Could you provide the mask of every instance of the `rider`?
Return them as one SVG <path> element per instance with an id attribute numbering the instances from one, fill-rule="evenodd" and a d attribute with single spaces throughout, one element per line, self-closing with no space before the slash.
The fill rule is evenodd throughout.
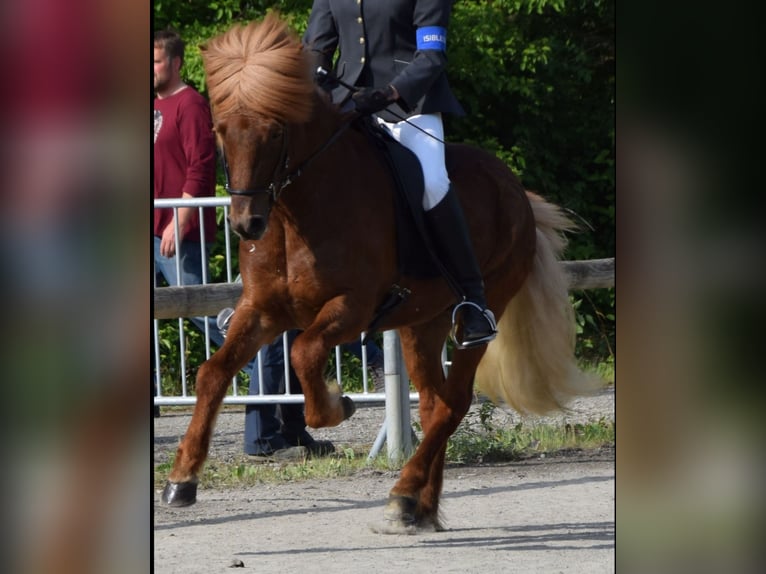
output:
<path id="1" fill-rule="evenodd" d="M 464 111 L 449 87 L 445 71 L 447 30 L 452 2 L 448 0 L 393 0 L 385 2 L 334 2 L 330 0 L 315 0 L 303 41 L 315 57 L 317 66 L 333 70 L 341 85 L 326 85 L 332 92 L 333 101 L 341 105 L 351 99 L 361 114 L 374 114 L 378 123 L 387 128 L 393 137 L 416 155 L 422 165 L 425 187 L 423 206 L 426 223 L 440 259 L 463 291 L 464 299 L 457 307 L 461 316 L 462 332 L 456 342 L 460 348 L 481 345 L 494 339 L 496 332 L 495 316 L 487 307 L 482 276 L 474 253 L 463 212 L 446 170 L 442 112 L 464 115 Z M 331 63 L 337 48 L 339 52 L 334 68 Z M 359 90 L 352 92 L 348 86 L 357 86 Z"/>

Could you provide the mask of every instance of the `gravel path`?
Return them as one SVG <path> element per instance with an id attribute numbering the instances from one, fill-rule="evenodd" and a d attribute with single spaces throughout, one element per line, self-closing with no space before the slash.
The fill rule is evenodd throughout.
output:
<path id="1" fill-rule="evenodd" d="M 160 506 L 160 491 L 155 492 L 154 525 L 154 571 L 158 573 L 199 574 L 226 572 L 235 565 L 252 571 L 318 573 L 334 572 L 445 573 L 541 572 L 587 574 L 614 572 L 614 449 L 528 460 L 512 463 L 446 467 L 442 508 L 447 529 L 443 532 L 411 535 L 383 536 L 374 534 L 367 526 L 382 519 L 382 507 L 398 473 L 369 469 L 345 478 L 278 483 L 238 489 L 201 489 L 195 506 L 177 509 Z M 337 447 L 367 452 L 385 420 L 383 407 L 360 407 L 353 417 L 336 428 L 311 431 L 316 438 L 333 440 Z M 244 407 L 227 407 L 219 416 L 209 458 L 227 460 L 241 458 Z M 569 414 L 541 419 L 523 419 L 525 424 L 537 422 L 581 423 L 603 419 L 614 420 L 614 391 L 612 386 L 597 396 L 575 401 Z M 154 421 L 155 464 L 168 460 L 189 423 L 189 413 L 165 413 Z M 514 425 L 522 420 L 517 414 L 496 408 L 493 421 L 494 425 Z M 481 407 L 474 404 L 468 418 Z M 413 409 L 412 420 L 417 421 L 417 409 Z"/>

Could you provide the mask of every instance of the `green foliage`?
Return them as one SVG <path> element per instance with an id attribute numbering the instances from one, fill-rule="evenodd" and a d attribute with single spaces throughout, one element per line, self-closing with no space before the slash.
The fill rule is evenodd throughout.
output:
<path id="1" fill-rule="evenodd" d="M 451 85 L 469 113 L 466 117 L 452 121 L 448 131 L 454 140 L 473 141 L 507 159 L 528 188 L 538 191 L 550 200 L 574 211 L 590 223 L 593 235 L 573 238 L 570 258 L 606 257 L 614 254 L 614 47 L 613 2 L 574 2 L 565 7 L 563 2 L 517 2 L 462 2 L 455 5 L 449 52 Z M 523 15 L 534 10 L 535 16 Z"/>
<path id="2" fill-rule="evenodd" d="M 447 132 L 454 141 L 469 141 L 493 152 L 518 173 L 526 188 L 534 190 L 570 211 L 582 230 L 571 237 L 566 259 L 607 258 L 615 254 L 615 135 L 614 5 L 613 1 L 517 1 L 459 2 L 454 7 L 449 52 L 450 83 L 469 114 L 465 118 L 448 119 Z M 578 306 L 578 350 L 589 356 L 611 357 L 615 346 L 614 289 L 578 293 L 588 304 Z"/>
<path id="3" fill-rule="evenodd" d="M 261 19 L 269 11 L 279 11 L 295 30 L 301 32 L 305 29 L 312 4 L 311 0 L 256 1 L 248 0 L 213 0 L 209 1 L 189 0 L 155 0 L 153 7 L 155 29 L 171 28 L 179 31 L 187 45 L 185 62 L 182 72 L 184 79 L 204 94 L 206 89 L 199 45 L 211 38 L 225 31 L 235 23 L 246 23 L 252 20 Z"/>
<path id="4" fill-rule="evenodd" d="M 343 389 L 344 393 L 351 393 L 362 392 L 363 388 L 363 381 L 362 364 L 361 360 L 357 357 L 348 353 L 343 353 L 341 364 L 341 370 L 340 377 L 343 382 Z M 335 359 L 335 353 L 332 353 L 327 366 L 327 378 L 335 379 L 336 372 Z"/>
<path id="5" fill-rule="evenodd" d="M 158 337 L 160 356 L 160 382 L 162 394 L 168 396 L 181 396 L 183 387 L 181 364 L 181 348 L 179 338 L 178 320 L 159 320 Z M 186 368 L 186 377 L 185 381 L 188 394 L 194 395 L 197 370 L 206 357 L 204 334 L 188 320 L 184 319 L 184 357 Z M 240 372 L 237 382 L 238 392 L 246 394 L 249 383 L 249 376 L 244 372 Z M 211 343 L 211 355 L 217 348 Z"/>
<path id="6" fill-rule="evenodd" d="M 576 347 L 576 354 L 582 359 L 596 362 L 600 359 L 614 360 L 614 341 L 615 309 L 614 289 L 610 289 L 599 292 L 587 291 L 580 291 L 570 296 L 576 315 L 576 330 L 577 334 Z"/>
<path id="7" fill-rule="evenodd" d="M 580 233 L 572 234 L 565 258 L 574 260 L 614 256 L 615 250 L 615 22 L 614 0 L 498 0 L 455 2 L 448 46 L 450 84 L 469 114 L 461 118 L 445 117 L 448 139 L 472 143 L 493 152 L 518 174 L 526 188 L 537 192 L 568 210 L 581 225 Z M 236 23 L 261 18 L 268 10 L 278 10 L 299 34 L 305 30 L 312 0 L 266 2 L 242 0 L 218 0 L 206 2 L 187 0 L 157 0 L 154 4 L 155 28 L 173 26 L 187 41 L 187 55 L 183 76 L 205 94 L 199 44 Z M 578 319 L 578 352 L 587 360 L 613 358 L 615 346 L 615 296 L 613 288 L 574 293 Z M 213 257 L 214 278 L 221 277 L 223 242 L 221 230 Z M 236 237 L 231 242 L 236 251 Z"/>

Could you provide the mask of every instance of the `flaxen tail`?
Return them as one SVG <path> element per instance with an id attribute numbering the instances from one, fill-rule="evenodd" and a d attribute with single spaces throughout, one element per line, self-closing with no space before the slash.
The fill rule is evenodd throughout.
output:
<path id="1" fill-rule="evenodd" d="M 563 409 L 569 400 L 578 395 L 590 394 L 603 384 L 594 377 L 587 375 L 579 369 L 574 358 L 575 332 L 574 312 L 569 300 L 567 276 L 558 261 L 567 243 L 563 233 L 576 227 L 563 213 L 561 209 L 528 191 L 537 227 L 537 244 L 533 270 L 518 293 L 510 301 L 498 325 L 498 336 L 489 346 L 476 372 L 476 387 L 495 402 L 503 401 L 520 413 L 544 414 L 551 411 Z"/>

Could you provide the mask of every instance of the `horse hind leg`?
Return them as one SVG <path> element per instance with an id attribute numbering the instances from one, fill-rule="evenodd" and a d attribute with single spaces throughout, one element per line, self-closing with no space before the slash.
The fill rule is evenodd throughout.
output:
<path id="1" fill-rule="evenodd" d="M 440 510 L 440 502 L 443 484 L 443 473 L 448 439 L 455 431 L 469 409 L 472 396 L 469 378 L 467 384 L 460 384 L 444 400 L 434 393 L 431 409 L 421 409 L 421 420 L 424 431 L 424 443 L 429 440 L 433 441 L 432 453 L 424 457 L 423 465 L 428 465 L 425 469 L 425 479 L 417 490 L 410 490 L 416 494 L 415 524 L 421 531 L 444 531 L 443 521 Z M 392 493 L 402 488 L 414 488 L 406 486 L 409 473 L 406 466 L 399 481 L 392 489 Z M 422 470 L 416 468 L 411 477 L 417 479 Z M 388 515 L 392 516 L 392 508 L 388 507 Z M 454 379 L 453 385 L 457 383 L 458 379 Z M 464 386 L 467 392 L 461 391 Z"/>
<path id="2" fill-rule="evenodd" d="M 440 360 L 441 343 L 450 324 L 446 322 L 443 329 L 438 329 L 439 336 L 416 338 L 411 330 L 400 330 L 407 367 L 420 395 L 420 413 L 424 436 L 416 452 L 403 468 L 399 479 L 390 492 L 388 501 L 384 511 L 384 523 L 370 526 L 377 532 L 394 534 L 444 530 L 439 512 L 439 504 L 443 481 L 443 470 L 447 441 L 465 415 L 470 405 L 473 373 L 483 353 L 483 348 L 466 349 L 458 352 L 448 378 L 445 382 Z"/>
<path id="3" fill-rule="evenodd" d="M 443 473 L 446 455 L 447 444 L 446 441 L 432 461 L 429 475 L 429 479 L 420 492 L 419 499 L 419 504 L 422 528 L 431 528 L 435 531 L 439 532 L 444 530 L 444 523 L 440 508 L 440 501 L 443 484 Z"/>
<path id="4" fill-rule="evenodd" d="M 384 523 L 370 525 L 374 532 L 389 534 L 411 534 L 419 532 L 440 531 L 444 529 L 439 506 L 443 482 L 443 471 L 447 442 L 470 406 L 470 393 L 467 399 L 451 407 L 436 397 L 436 404 L 430 424 L 423 423 L 424 437 L 415 453 L 402 470 L 400 478 L 391 490 L 384 511 Z M 426 398 L 421 390 L 421 400 Z"/>
<path id="5" fill-rule="evenodd" d="M 440 532 L 445 530 L 444 524 L 439 505 L 443 481 L 443 470 L 446 452 L 446 442 L 434 458 L 429 468 L 428 480 L 416 496 L 393 494 L 395 487 L 389 497 L 384 510 L 384 522 L 371 525 L 371 529 L 376 533 L 391 534 L 414 534 L 422 532 Z"/>

